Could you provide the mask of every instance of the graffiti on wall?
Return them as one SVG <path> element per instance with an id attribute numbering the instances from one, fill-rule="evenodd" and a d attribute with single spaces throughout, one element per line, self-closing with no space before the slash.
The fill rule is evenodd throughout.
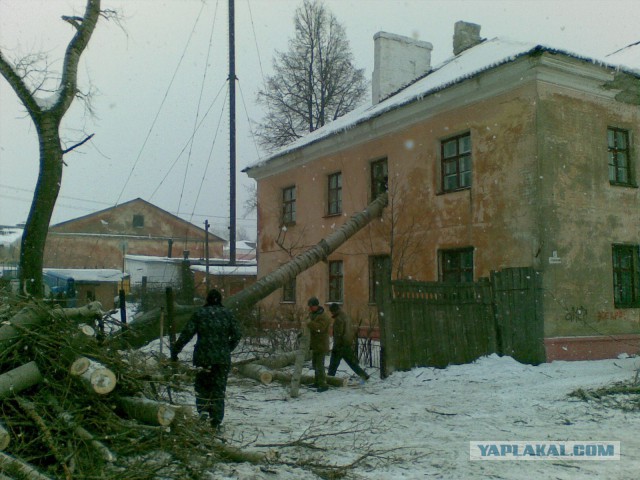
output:
<path id="1" fill-rule="evenodd" d="M 565 316 L 565 320 L 572 323 L 586 323 L 587 317 L 587 309 L 582 306 L 568 308 Z"/>

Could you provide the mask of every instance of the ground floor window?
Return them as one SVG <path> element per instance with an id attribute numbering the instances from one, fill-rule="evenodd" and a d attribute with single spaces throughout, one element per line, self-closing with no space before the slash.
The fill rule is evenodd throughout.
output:
<path id="1" fill-rule="evenodd" d="M 283 285 L 282 290 L 282 302 L 295 303 L 296 299 L 296 278 L 294 277 Z"/>
<path id="2" fill-rule="evenodd" d="M 639 254 L 640 246 L 636 245 L 613 245 L 612 250 L 613 274 L 614 304 L 615 308 L 627 308 L 640 307 L 640 269 Z"/>
<path id="3" fill-rule="evenodd" d="M 343 302 L 343 286 L 344 282 L 343 269 L 343 261 L 331 261 L 329 264 L 329 295 L 328 300 L 331 302 Z"/>
<path id="4" fill-rule="evenodd" d="M 447 282 L 451 282 L 464 283 L 473 282 L 473 247 L 468 248 L 447 250 L 441 250 L 439 253 L 439 273 L 440 281 Z"/>

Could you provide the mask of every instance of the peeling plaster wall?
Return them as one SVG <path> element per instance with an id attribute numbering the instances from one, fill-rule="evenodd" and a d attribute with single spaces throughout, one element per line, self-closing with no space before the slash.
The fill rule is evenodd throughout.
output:
<path id="1" fill-rule="evenodd" d="M 636 179 L 640 179 L 640 159 L 638 155 L 638 141 L 640 137 L 640 113 L 637 106 L 620 103 L 604 97 L 587 96 L 571 89 L 541 85 L 538 128 L 543 182 L 540 215 L 543 243 L 541 253 L 545 294 L 545 336 L 598 335 L 640 333 L 640 309 L 615 309 L 613 303 L 612 244 L 640 244 L 640 193 L 638 188 L 614 186 L 609 183 L 607 148 L 607 126 L 629 129 L 634 147 L 632 158 Z"/>

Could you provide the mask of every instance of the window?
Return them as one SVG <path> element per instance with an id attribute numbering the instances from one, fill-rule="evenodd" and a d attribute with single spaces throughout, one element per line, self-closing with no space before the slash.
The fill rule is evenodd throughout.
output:
<path id="1" fill-rule="evenodd" d="M 455 282 L 460 283 L 473 282 L 473 247 L 469 248 L 450 250 L 442 250 L 440 253 L 440 281 L 447 282 Z"/>
<path id="2" fill-rule="evenodd" d="M 388 188 L 388 173 L 387 158 L 370 163 L 371 165 L 371 200 L 375 200 L 380 194 L 386 192 Z"/>
<path id="3" fill-rule="evenodd" d="M 631 175 L 631 166 L 629 142 L 629 136 L 627 130 L 609 127 L 607 132 L 608 154 L 609 180 L 611 184 L 624 185 L 630 185 L 634 183 Z"/>
<path id="4" fill-rule="evenodd" d="M 296 278 L 294 277 L 282 286 L 282 302 L 286 302 L 295 303 L 296 299 Z"/>
<path id="5" fill-rule="evenodd" d="M 331 302 L 343 302 L 343 261 L 330 261 L 329 264 L 329 296 L 328 300 Z"/>
<path id="6" fill-rule="evenodd" d="M 288 225 L 295 224 L 296 220 L 296 190 L 295 185 L 291 187 L 287 187 L 282 190 L 282 225 Z"/>
<path id="7" fill-rule="evenodd" d="M 140 228 L 144 227 L 144 216 L 140 214 L 134 214 L 132 223 L 134 228 Z"/>
<path id="8" fill-rule="evenodd" d="M 390 275 L 391 262 L 389 255 L 380 255 L 378 256 L 373 256 L 369 257 L 369 303 L 375 303 L 378 292 L 382 283 L 382 275 Z"/>
<path id="9" fill-rule="evenodd" d="M 328 215 L 334 215 L 342 213 L 342 176 L 341 171 L 337 173 L 328 176 Z"/>
<path id="10" fill-rule="evenodd" d="M 613 245 L 612 251 L 614 302 L 615 308 L 623 308 L 640 307 L 640 267 L 639 254 L 640 246 L 636 245 Z"/>
<path id="11" fill-rule="evenodd" d="M 463 135 L 448 139 L 441 142 L 441 156 L 442 160 L 441 167 L 442 183 L 441 187 L 443 192 L 448 192 L 471 187 L 471 141 L 470 134 L 468 133 Z"/>

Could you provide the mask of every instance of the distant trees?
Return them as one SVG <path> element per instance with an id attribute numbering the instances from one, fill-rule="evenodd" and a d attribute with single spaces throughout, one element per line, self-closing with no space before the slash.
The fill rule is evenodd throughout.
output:
<path id="1" fill-rule="evenodd" d="M 88 140 L 90 136 L 73 146 L 64 148 L 61 141 L 59 130 L 62 119 L 74 100 L 79 94 L 77 86 L 77 71 L 80 58 L 89 42 L 101 13 L 99 0 L 87 0 L 84 16 L 65 16 L 61 18 L 75 28 L 75 34 L 68 45 L 64 57 L 61 75 L 55 86 L 47 91 L 45 86 L 53 80 L 46 68 L 39 68 L 39 60 L 45 60 L 42 56 L 34 55 L 14 61 L 13 66 L 0 51 L 0 72 L 12 88 L 26 109 L 35 126 L 39 141 L 40 160 L 39 173 L 34 195 L 22 240 L 20 256 L 20 289 L 40 298 L 44 294 L 42 274 L 44 249 L 49 225 L 61 185 L 64 161 L 62 156 Z M 50 97 L 43 100 L 42 93 L 47 93 Z"/>
<path id="2" fill-rule="evenodd" d="M 354 67 L 353 57 L 344 28 L 320 0 L 304 0 L 303 5 L 296 9 L 294 18 L 295 28 L 294 38 L 290 40 L 288 52 L 276 52 L 273 62 L 275 74 L 267 78 L 265 88 L 258 93 L 257 102 L 266 107 L 267 113 L 257 129 L 257 135 L 263 148 L 271 152 L 317 129 L 354 109 L 365 97 L 368 85 L 364 75 L 364 70 Z"/>

